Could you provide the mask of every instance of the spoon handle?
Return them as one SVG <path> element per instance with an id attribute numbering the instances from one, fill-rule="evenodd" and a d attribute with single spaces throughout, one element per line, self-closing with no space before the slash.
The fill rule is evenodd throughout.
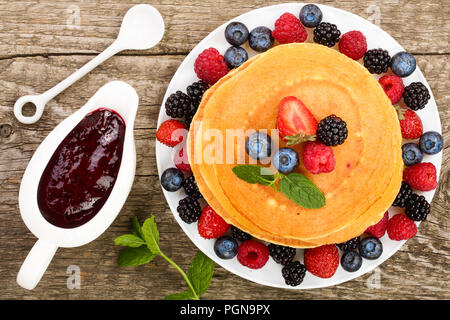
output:
<path id="1" fill-rule="evenodd" d="M 52 99 L 70 86 L 95 68 L 106 60 L 122 50 L 117 41 L 116 41 L 110 45 L 110 46 L 97 56 L 78 70 L 55 86 L 40 95 L 30 95 L 19 98 L 14 105 L 14 114 L 19 121 L 26 124 L 32 124 L 39 120 L 47 103 Z M 24 116 L 22 113 L 22 107 L 28 103 L 33 103 L 37 109 L 33 116 Z"/>

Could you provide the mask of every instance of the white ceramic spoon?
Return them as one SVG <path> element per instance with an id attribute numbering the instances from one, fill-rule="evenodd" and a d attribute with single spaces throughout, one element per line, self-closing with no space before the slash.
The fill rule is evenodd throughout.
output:
<path id="1" fill-rule="evenodd" d="M 58 247 L 77 247 L 92 241 L 103 233 L 110 225 L 118 215 L 129 194 L 134 180 L 136 164 L 136 155 L 133 131 L 139 98 L 135 90 L 129 85 L 120 81 L 113 81 L 100 88 L 97 92 L 84 106 L 60 123 L 44 140 L 39 146 L 31 159 L 23 176 L 19 192 L 19 207 L 22 218 L 28 228 L 38 239 L 22 265 L 16 280 L 20 286 L 30 290 L 37 285 L 48 266 Z M 122 160 L 116 181 L 109 197 L 99 212 L 88 222 L 78 227 L 69 229 L 54 226 L 43 217 L 39 209 L 37 198 L 37 192 L 40 179 L 47 164 L 55 151 L 62 141 L 69 133 L 85 116 L 100 107 L 108 108 L 119 113 L 124 120 L 126 126 Z"/>
<path id="2" fill-rule="evenodd" d="M 39 95 L 29 95 L 19 98 L 14 105 L 14 113 L 16 118 L 21 122 L 25 124 L 32 124 L 39 120 L 48 101 L 52 99 L 106 60 L 121 51 L 126 50 L 144 50 L 149 49 L 160 42 L 164 33 L 164 20 L 156 8 L 146 4 L 140 4 L 132 7 L 126 14 L 123 20 L 118 37 L 108 48 L 92 60 L 70 76 L 55 86 L 44 93 Z M 35 105 L 36 109 L 34 116 L 24 116 L 22 113 L 22 107 L 29 102 Z"/>

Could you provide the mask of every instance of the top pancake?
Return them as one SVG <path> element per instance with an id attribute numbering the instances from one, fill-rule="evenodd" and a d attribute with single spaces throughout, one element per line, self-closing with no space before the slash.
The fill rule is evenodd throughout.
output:
<path id="1" fill-rule="evenodd" d="M 259 238 L 277 243 L 299 247 L 309 247 L 327 243 L 341 242 L 360 234 L 369 226 L 377 222 L 394 200 L 400 187 L 402 167 L 401 154 L 401 134 L 395 111 L 379 84 L 361 65 L 336 51 L 319 45 L 309 44 L 290 44 L 276 47 L 258 56 L 223 78 L 205 94 L 193 124 L 200 120 L 201 130 L 190 130 L 189 140 L 193 147 L 190 154 L 190 162 L 201 192 L 209 194 L 205 199 L 224 219 Z M 275 129 L 279 103 L 285 96 L 296 96 L 307 106 L 319 121 L 332 113 L 347 121 L 349 135 L 344 144 L 333 148 L 336 159 L 336 168 L 332 173 L 312 175 L 301 165 L 298 170 L 312 180 L 325 193 L 327 204 L 322 208 L 313 210 L 302 208 L 274 189 L 258 185 L 251 185 L 237 178 L 231 170 L 237 163 L 237 159 L 244 149 L 243 140 L 234 142 L 232 152 L 236 161 L 229 163 L 212 163 L 212 155 L 208 155 L 207 148 L 211 148 L 211 143 L 204 134 L 210 128 L 222 133 L 225 141 L 226 129 L 267 130 Z M 215 146 L 215 155 L 225 154 L 231 148 L 225 144 Z M 204 154 L 203 163 L 198 163 L 194 156 L 195 151 Z M 301 156 L 302 145 L 295 147 Z"/>

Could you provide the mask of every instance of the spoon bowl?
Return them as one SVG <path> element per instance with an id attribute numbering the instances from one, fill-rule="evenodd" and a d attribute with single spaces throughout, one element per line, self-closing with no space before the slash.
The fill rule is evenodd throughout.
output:
<path id="1" fill-rule="evenodd" d="M 160 42 L 164 34 L 164 21 L 160 13 L 152 6 L 145 4 L 141 4 L 133 7 L 129 10 L 124 17 L 117 40 L 116 41 L 122 48 L 130 50 L 145 50 L 151 48 Z"/>
<path id="2" fill-rule="evenodd" d="M 103 86 L 84 106 L 60 123 L 44 140 L 37 149 L 29 163 L 23 177 L 19 192 L 19 208 L 23 221 L 30 231 L 39 239 L 36 243 L 24 262 L 17 277 L 18 284 L 27 289 L 33 289 L 40 280 L 58 247 L 77 247 L 91 242 L 103 233 L 111 224 L 118 215 L 128 196 L 134 180 L 136 164 L 136 155 L 133 131 L 139 98 L 135 90 L 126 83 L 119 81 L 113 81 Z M 81 226 L 69 229 L 57 227 L 46 220 L 41 213 L 38 205 L 37 194 L 38 187 L 41 177 L 48 162 L 62 141 L 83 118 L 100 107 L 111 109 L 119 114 L 125 122 L 125 134 L 122 159 L 116 181 L 110 195 L 101 209 L 93 218 Z"/>
<path id="3" fill-rule="evenodd" d="M 55 86 L 43 93 L 38 95 L 29 95 L 19 98 L 14 105 L 14 114 L 18 121 L 25 124 L 31 124 L 36 122 L 41 118 L 46 104 L 52 99 L 106 60 L 123 50 L 144 50 L 149 49 L 159 43 L 163 36 L 164 32 L 164 20 L 156 8 L 146 4 L 136 5 L 129 9 L 124 18 L 119 33 L 118 38 L 105 50 L 85 65 Z M 23 106 L 28 103 L 34 103 L 36 110 L 35 114 L 31 116 L 26 116 L 22 114 Z"/>

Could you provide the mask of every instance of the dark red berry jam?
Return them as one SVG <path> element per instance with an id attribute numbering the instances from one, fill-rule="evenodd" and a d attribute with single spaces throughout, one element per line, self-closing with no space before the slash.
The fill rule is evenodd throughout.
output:
<path id="1" fill-rule="evenodd" d="M 104 205 L 110 194 L 115 184 L 121 163 L 125 133 L 125 124 L 120 115 L 109 109 L 101 108 L 89 114 L 79 122 L 77 126 L 65 137 L 52 156 L 43 173 L 39 183 L 37 197 L 39 208 L 44 218 L 55 226 L 66 228 L 73 228 L 83 225 L 94 217 Z"/>

